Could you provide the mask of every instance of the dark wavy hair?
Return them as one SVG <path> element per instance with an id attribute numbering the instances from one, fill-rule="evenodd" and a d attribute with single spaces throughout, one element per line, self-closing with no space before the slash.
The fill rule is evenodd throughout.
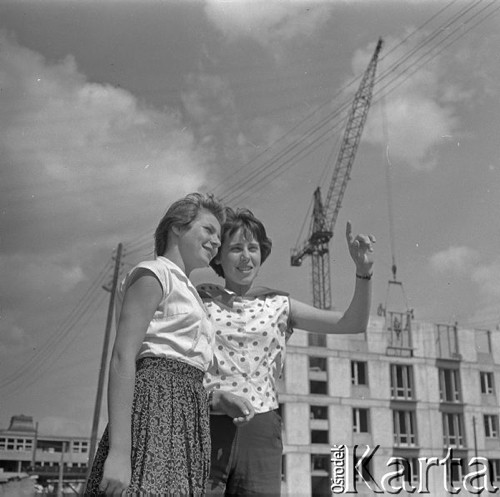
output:
<path id="1" fill-rule="evenodd" d="M 221 246 L 219 249 L 219 255 L 222 246 L 227 239 L 234 235 L 237 231 L 241 229 L 246 239 L 255 238 L 259 244 L 261 255 L 261 265 L 271 253 L 272 245 L 272 241 L 267 235 L 265 228 L 262 222 L 254 216 L 254 214 L 248 209 L 242 208 L 234 210 L 227 206 L 225 210 L 226 220 L 222 226 L 221 235 Z M 217 257 L 210 262 L 210 266 L 214 269 L 218 276 L 224 277 L 224 273 L 221 265 L 214 262 Z"/>
<path id="2" fill-rule="evenodd" d="M 170 206 L 158 225 L 154 234 L 155 246 L 155 254 L 160 257 L 166 252 L 167 248 L 168 234 L 173 226 L 188 228 L 197 216 L 200 210 L 204 209 L 212 213 L 219 222 L 222 228 L 225 221 L 225 206 L 211 194 L 203 194 L 195 192 L 187 195 L 183 198 L 175 202 Z"/>

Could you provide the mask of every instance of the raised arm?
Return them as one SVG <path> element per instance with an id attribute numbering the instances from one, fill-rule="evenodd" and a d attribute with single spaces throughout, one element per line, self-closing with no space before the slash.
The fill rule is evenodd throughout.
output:
<path id="1" fill-rule="evenodd" d="M 291 317 L 293 326 L 305 330 L 319 333 L 340 334 L 360 333 L 365 332 L 368 324 L 371 301 L 371 280 L 373 261 L 373 246 L 376 239 L 370 235 L 362 235 L 352 236 L 352 224 L 348 221 L 346 227 L 346 238 L 350 254 L 355 264 L 356 270 L 356 278 L 354 294 L 349 306 L 344 313 L 318 309 L 310 305 L 291 299 Z"/>
<path id="2" fill-rule="evenodd" d="M 108 392 L 109 441 L 110 449 L 104 468 L 101 490 L 105 491 L 106 495 L 119 495 L 130 485 L 131 471 L 131 413 L 134 391 L 136 369 L 135 365 L 136 357 L 142 343 L 149 324 L 162 298 L 162 291 L 160 283 L 152 273 L 147 270 L 138 269 L 135 278 L 126 291 L 119 319 L 110 365 Z"/>

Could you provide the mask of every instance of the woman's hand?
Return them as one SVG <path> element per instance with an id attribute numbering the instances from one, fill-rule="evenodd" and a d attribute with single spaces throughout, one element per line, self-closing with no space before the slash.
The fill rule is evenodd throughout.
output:
<path id="1" fill-rule="evenodd" d="M 100 487 L 101 491 L 105 492 L 106 496 L 119 497 L 126 491 L 130 483 L 131 475 L 131 467 L 130 458 L 109 453 L 103 468 L 103 475 Z"/>
<path id="2" fill-rule="evenodd" d="M 362 276 L 367 276 L 371 275 L 374 261 L 373 254 L 374 251 L 375 237 L 371 235 L 358 234 L 354 237 L 352 234 L 352 226 L 350 221 L 348 221 L 346 227 L 346 237 L 350 254 L 356 266 L 356 273 Z"/>
<path id="3" fill-rule="evenodd" d="M 232 418 L 235 425 L 243 425 L 249 422 L 254 417 L 255 411 L 249 400 L 229 392 L 225 392 L 218 390 L 213 391 L 212 404 L 212 409 L 216 412 L 221 412 Z"/>

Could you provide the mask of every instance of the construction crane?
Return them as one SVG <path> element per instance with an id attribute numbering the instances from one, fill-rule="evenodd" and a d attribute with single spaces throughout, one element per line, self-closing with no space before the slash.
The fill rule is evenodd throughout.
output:
<path id="1" fill-rule="evenodd" d="M 370 105 L 374 83 L 378 57 L 382 47 L 382 39 L 379 39 L 373 55 L 363 76 L 352 105 L 340 149 L 334 169 L 332 180 L 330 184 L 325 203 L 322 202 L 320 186 L 314 191 L 314 204 L 308 239 L 299 247 L 291 250 L 291 266 L 300 266 L 305 256 L 311 256 L 312 262 L 313 306 L 323 309 L 331 309 L 331 304 L 329 242 L 332 237 L 335 225 L 350 174 Z"/>

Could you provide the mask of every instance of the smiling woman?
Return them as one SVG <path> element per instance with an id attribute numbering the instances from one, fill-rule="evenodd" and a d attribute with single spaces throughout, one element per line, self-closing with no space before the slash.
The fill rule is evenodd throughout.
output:
<path id="1" fill-rule="evenodd" d="M 211 261 L 211 266 L 219 276 L 224 277 L 226 282 L 226 288 L 240 295 L 245 294 L 250 288 L 258 274 L 261 265 L 267 258 L 271 252 L 272 242 L 267 236 L 263 225 L 254 221 L 250 211 L 241 210 L 239 216 L 232 216 L 232 224 L 224 231 L 224 241 L 219 254 Z"/>
<path id="2" fill-rule="evenodd" d="M 212 197 L 194 193 L 172 204 L 155 231 L 156 260 L 141 262 L 127 274 L 118 291 L 118 324 L 109 371 L 108 402 L 109 422 L 99 446 L 87 484 L 85 495 L 160 495 L 203 495 L 209 470 L 210 446 L 207 397 L 202 381 L 213 355 L 213 329 L 201 299 L 188 277 L 192 270 L 208 266 L 220 245 L 220 227 L 224 219 L 224 212 L 220 203 Z"/>
<path id="3" fill-rule="evenodd" d="M 205 383 L 210 392 L 212 414 L 210 423 L 212 450 L 211 469 L 207 494 L 211 496 L 279 496 L 281 488 L 281 458 L 282 454 L 281 419 L 278 413 L 277 381 L 281 373 L 286 351 L 286 344 L 296 326 L 304 330 L 320 333 L 360 333 L 365 331 L 368 323 L 371 294 L 371 274 L 374 237 L 366 235 L 351 236 L 351 223 L 347 224 L 346 234 L 349 250 L 356 267 L 356 287 L 350 306 L 344 313 L 321 310 L 289 298 L 287 293 L 266 288 L 251 288 L 262 264 L 271 252 L 271 241 L 267 236 L 264 226 L 249 210 L 243 209 L 237 211 L 227 208 L 227 220 L 222 227 L 222 246 L 210 265 L 225 281 L 225 288 L 207 283 L 198 287 L 215 327 L 216 346 L 214 359 L 205 377 Z M 228 417 L 228 392 L 235 396 L 248 412 L 237 412 Z"/>

